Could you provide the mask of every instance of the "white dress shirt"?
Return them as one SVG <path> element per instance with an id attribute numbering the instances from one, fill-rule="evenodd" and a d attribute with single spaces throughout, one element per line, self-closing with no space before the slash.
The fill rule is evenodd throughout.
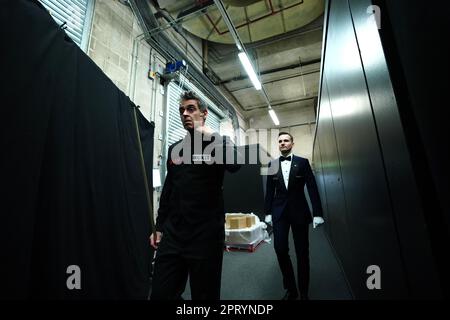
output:
<path id="1" fill-rule="evenodd" d="M 281 167 L 283 178 L 285 183 L 286 189 L 288 189 L 289 177 L 290 172 L 292 163 L 293 153 L 291 153 L 285 157 L 291 156 L 291 161 L 281 161 Z"/>

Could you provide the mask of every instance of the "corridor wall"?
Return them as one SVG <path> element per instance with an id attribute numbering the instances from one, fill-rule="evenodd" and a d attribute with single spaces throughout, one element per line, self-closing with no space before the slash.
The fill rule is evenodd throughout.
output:
<path id="1" fill-rule="evenodd" d="M 327 221 L 327 233 L 339 259 L 355 299 L 437 298 L 442 295 L 423 204 L 420 195 L 401 116 L 392 84 L 377 23 L 376 9 L 370 0 L 329 0 L 327 4 L 322 62 L 320 98 L 316 133 L 313 152 L 316 174 Z M 381 288 L 370 287 L 371 266 L 379 267 L 381 278 Z"/>

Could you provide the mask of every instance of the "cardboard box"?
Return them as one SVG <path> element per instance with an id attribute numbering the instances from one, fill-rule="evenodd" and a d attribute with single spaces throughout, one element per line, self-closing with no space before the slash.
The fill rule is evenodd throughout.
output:
<path id="1" fill-rule="evenodd" d="M 231 221 L 237 219 L 235 218 L 240 218 L 244 217 L 245 219 L 245 215 L 244 214 L 240 214 L 230 213 L 231 214 L 226 214 L 226 228 L 229 229 L 230 229 L 230 223 Z M 237 224 L 235 223 L 237 222 L 233 222 L 233 225 Z M 245 224 L 246 226 L 246 221 Z M 245 225 L 244 228 L 246 227 Z"/>
<path id="2" fill-rule="evenodd" d="M 247 221 L 246 217 L 233 217 L 229 219 L 229 229 L 239 229 L 246 228 L 247 226 Z"/>
<path id="3" fill-rule="evenodd" d="M 255 226 L 256 220 L 254 215 L 247 215 L 246 217 L 246 221 L 247 227 L 252 227 L 254 224 Z"/>
<path id="4" fill-rule="evenodd" d="M 254 215 L 248 214 L 227 214 L 226 217 L 226 228 L 228 229 L 232 229 L 249 228 L 255 225 L 256 223 L 256 218 Z"/>

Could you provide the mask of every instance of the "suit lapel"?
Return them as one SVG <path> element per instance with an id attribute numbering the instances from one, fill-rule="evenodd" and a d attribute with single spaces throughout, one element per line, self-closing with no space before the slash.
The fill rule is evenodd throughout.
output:
<path id="1" fill-rule="evenodd" d="M 293 182 L 298 169 L 299 164 L 298 159 L 294 156 L 292 156 L 292 161 L 289 175 L 288 188 Z"/>
<path id="2" fill-rule="evenodd" d="M 277 175 L 278 176 L 278 180 L 281 181 L 281 185 L 283 186 L 286 191 L 287 189 L 287 188 L 285 184 L 284 179 L 282 172 L 282 168 L 280 158 L 278 158 L 279 169 Z"/>

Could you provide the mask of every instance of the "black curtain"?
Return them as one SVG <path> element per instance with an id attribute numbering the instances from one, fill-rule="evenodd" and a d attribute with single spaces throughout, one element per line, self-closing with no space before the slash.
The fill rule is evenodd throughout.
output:
<path id="1" fill-rule="evenodd" d="M 136 108 L 141 141 L 138 140 L 134 116 L 135 106 L 71 40 L 37 1 L 0 0 L 1 70 L 2 82 L 0 92 L 1 102 L 1 196 L 0 241 L 1 273 L 0 298 L 127 299 L 146 299 L 148 294 L 151 251 L 148 244 L 150 229 L 150 218 L 139 149 L 140 144 L 143 149 L 150 191 L 152 190 L 151 178 L 154 124 L 147 121 Z M 68 289 L 66 282 L 71 275 L 66 272 L 70 265 L 79 266 L 81 273 L 81 289 Z"/>

